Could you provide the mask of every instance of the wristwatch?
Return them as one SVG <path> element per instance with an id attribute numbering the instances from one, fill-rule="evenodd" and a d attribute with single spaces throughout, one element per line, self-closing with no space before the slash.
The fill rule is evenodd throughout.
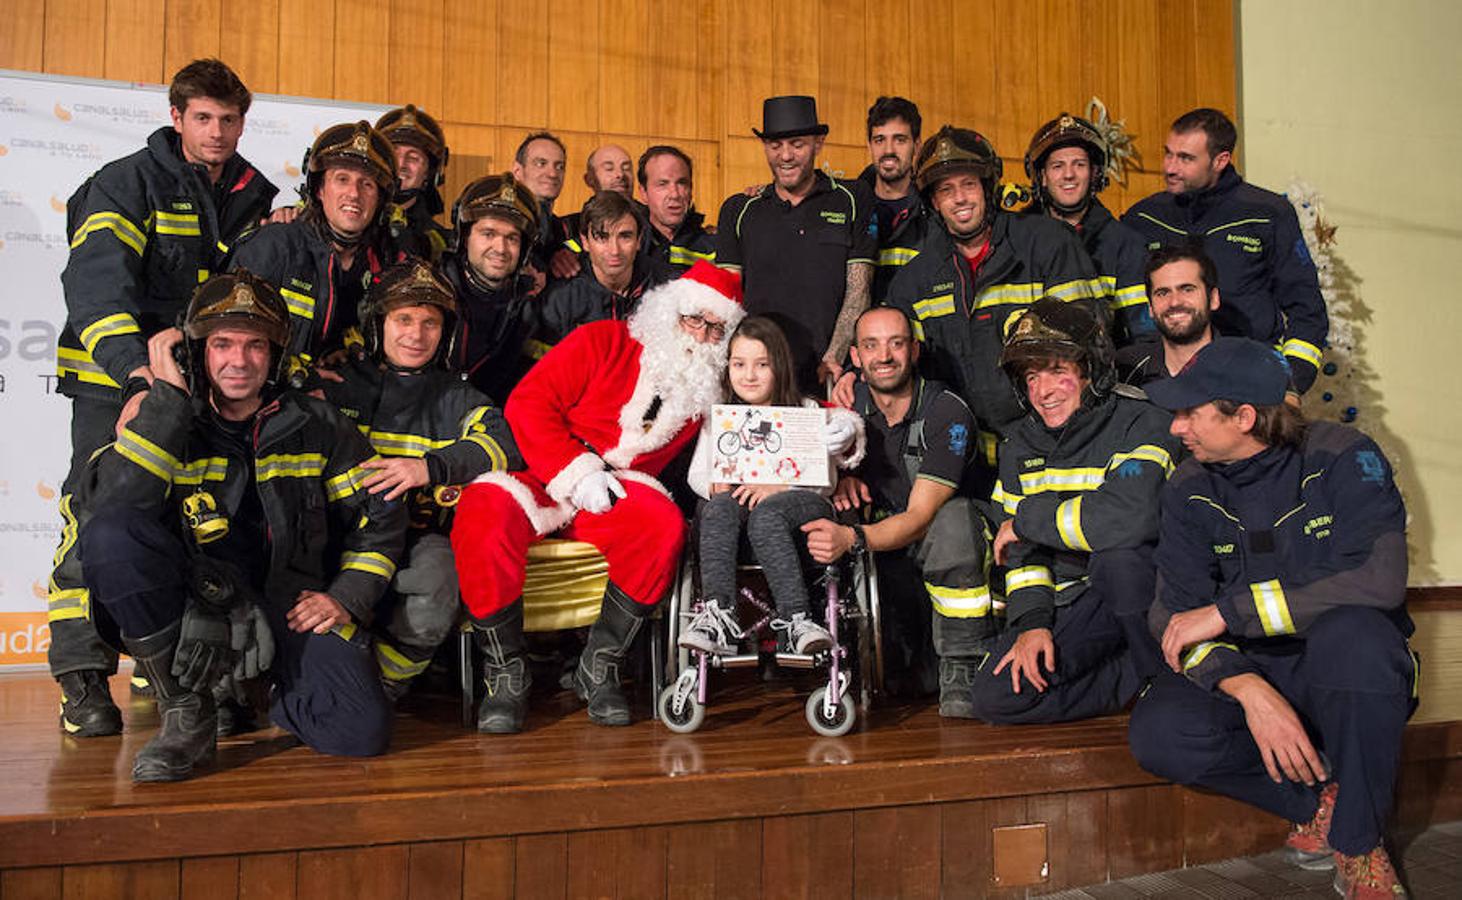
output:
<path id="1" fill-rule="evenodd" d="M 866 552 L 867 548 L 866 536 L 863 527 L 859 524 L 852 524 L 851 526 L 855 535 L 854 541 L 850 549 L 851 553 L 860 554 Z"/>

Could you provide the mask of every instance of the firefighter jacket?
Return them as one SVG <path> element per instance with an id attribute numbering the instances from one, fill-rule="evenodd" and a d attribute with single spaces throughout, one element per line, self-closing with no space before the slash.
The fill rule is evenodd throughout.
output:
<path id="1" fill-rule="evenodd" d="M 486 472 L 521 469 L 522 457 L 499 408 L 458 374 L 435 368 L 411 372 L 380 365 L 369 360 L 353 360 L 339 370 L 343 382 L 323 382 L 325 397 L 356 425 L 381 456 L 419 458 L 427 462 L 429 485 L 405 498 L 412 512 L 412 525 L 445 532 L 450 522 L 450 506 L 441 509 L 434 499 L 434 487 L 465 485 Z"/>
<path id="2" fill-rule="evenodd" d="M 68 320 L 58 342 L 57 361 L 60 391 L 70 396 L 116 397 L 129 372 L 148 363 L 147 338 L 174 324 L 199 283 L 223 268 L 225 257 L 240 234 L 267 214 L 277 189 L 240 155 L 228 160 L 217 186 L 211 183 L 204 168 L 184 161 L 177 133 L 169 126 L 154 131 L 143 150 L 105 165 L 73 194 L 67 205 L 67 228 L 72 248 L 62 278 Z"/>
<path id="3" fill-rule="evenodd" d="M 1159 192 L 1138 202 L 1123 215 L 1123 221 L 1143 235 L 1149 248 L 1198 240 L 1217 265 L 1221 304 L 1212 317 L 1218 333 L 1244 336 L 1270 343 L 1282 350 L 1292 369 L 1296 387 L 1301 393 L 1312 386 L 1320 366 L 1328 329 L 1328 317 L 1315 266 L 1309 254 L 1294 208 L 1284 196 L 1248 184 L 1229 166 L 1214 186 L 1201 192 L 1177 195 Z"/>
<path id="4" fill-rule="evenodd" d="M 1161 532 L 1155 559 L 1158 570 L 1158 596 L 1149 621 L 1159 637 L 1172 614 L 1216 603 L 1227 633 L 1184 649 L 1181 659 L 1184 675 L 1210 691 L 1223 679 L 1259 669 L 1245 658 L 1246 650 L 1303 636 L 1319 616 L 1338 606 L 1367 606 L 1387 613 L 1407 637 L 1414 629 L 1404 606 L 1408 567 L 1405 539 L 1406 512 L 1390 465 L 1378 446 L 1360 431 L 1333 423 L 1310 423 L 1301 447 L 1271 447 L 1251 458 L 1226 465 L 1204 465 L 1190 458 L 1178 468 L 1163 495 Z"/>
<path id="5" fill-rule="evenodd" d="M 634 312 L 645 292 L 676 277 L 676 272 L 668 265 L 640 254 L 635 257 L 629 285 L 624 294 L 618 294 L 603 286 L 595 277 L 592 266 L 586 257 L 578 274 L 569 279 L 551 284 L 535 305 L 535 329 L 532 353 L 537 358 L 579 326 L 593 321 L 626 319 Z"/>
<path id="6" fill-rule="evenodd" d="M 938 228 L 937 215 L 926 206 L 919 195 L 915 192 L 912 206 L 898 216 L 888 229 L 880 231 L 878 235 L 878 252 L 871 291 L 871 302 L 875 305 L 883 304 L 893 280 L 903 266 L 916 257 L 931 227 Z M 876 198 L 876 169 L 869 164 L 857 178 L 868 190 L 870 197 Z"/>
<path id="7" fill-rule="evenodd" d="M 650 222 L 648 208 L 638 203 L 642 230 L 641 253 L 664 265 L 675 275 L 683 274 L 698 260 L 715 263 L 715 232 L 704 227 L 704 215 L 692 208 L 671 237 L 667 238 Z"/>
<path id="8" fill-rule="evenodd" d="M 1103 282 L 1110 304 L 1113 341 L 1118 346 L 1123 346 L 1142 336 L 1155 331 L 1147 301 L 1145 278 L 1145 265 L 1148 252 L 1143 237 L 1126 224 L 1117 220 L 1098 199 L 1092 198 L 1077 231 Z"/>
<path id="9" fill-rule="evenodd" d="M 263 405 L 252 424 L 251 447 L 225 437 L 206 404 L 159 379 L 142 402 L 139 412 L 113 443 L 94 456 L 67 513 L 53 592 L 84 594 L 76 536 L 90 512 L 120 503 L 174 517 L 185 533 L 181 510 L 188 496 L 206 490 L 222 511 L 232 513 L 244 507 L 246 491 L 256 491 L 267 529 L 267 545 L 257 549 L 268 560 L 263 585 L 268 602 L 291 606 L 303 590 L 326 591 L 362 625 L 370 623 L 375 605 L 392 578 L 404 543 L 406 512 L 404 504 L 384 501 L 361 486 L 368 473 L 360 464 L 376 456 L 352 423 L 326 402 L 289 390 Z"/>
<path id="10" fill-rule="evenodd" d="M 1099 305 L 1106 302 L 1105 289 L 1074 231 L 1064 224 L 1045 217 L 1021 216 L 998 212 L 992 227 L 990 252 L 975 276 L 943 226 L 931 229 L 918 255 L 904 266 L 891 285 L 885 303 L 903 310 L 913 323 L 915 337 L 922 341 L 922 367 L 927 377 L 943 382 L 968 403 L 981 430 L 980 445 L 988 464 L 993 466 L 997 436 L 1013 426 L 1024 414 L 999 366 L 1006 328 L 1031 303 L 1044 296 Z"/>
<path id="11" fill-rule="evenodd" d="M 534 362 L 528 345 L 533 326 L 534 299 L 530 295 L 533 285 L 531 276 L 520 274 L 498 289 L 491 289 L 468 276 L 461 254 L 454 252 L 443 259 L 438 270 L 453 287 L 458 306 L 457 331 L 452 351 L 451 368 L 464 373 L 474 387 L 496 403 L 502 403 Z"/>
<path id="12" fill-rule="evenodd" d="M 365 240 L 357 247 L 353 268 L 348 275 L 342 271 L 339 256 L 316 214 L 308 209 L 291 223 L 266 225 L 242 241 L 231 258 L 230 270 L 244 268 L 278 288 L 291 314 L 290 356 L 318 359 L 343 347 L 354 338 L 348 333 L 357 327 L 359 301 L 369 286 L 370 280 L 387 267 L 408 257 L 384 229 L 375 229 L 374 238 Z M 359 283 L 344 284 L 347 277 Z"/>
<path id="13" fill-rule="evenodd" d="M 1143 400 L 1134 399 L 1121 388 L 1093 403 L 1089 398 L 1060 429 L 1048 429 L 1035 413 L 1026 414 L 1000 450 L 999 479 L 992 496 L 998 514 L 1013 520 L 1018 542 L 1011 546 L 1006 579 L 1008 627 L 1017 632 L 1054 626 L 1054 608 L 1077 601 L 1088 587 L 1087 572 L 1090 553 L 1154 543 L 1158 536 L 1159 492 L 1173 471 L 1179 445 L 1169 433 L 1170 415 Z"/>
<path id="14" fill-rule="evenodd" d="M 442 225 L 435 219 L 431 211 L 432 207 L 425 196 L 421 196 L 408 208 L 393 206 L 388 224 L 397 247 L 435 263 L 456 246 L 456 232 L 452 229 Z"/>

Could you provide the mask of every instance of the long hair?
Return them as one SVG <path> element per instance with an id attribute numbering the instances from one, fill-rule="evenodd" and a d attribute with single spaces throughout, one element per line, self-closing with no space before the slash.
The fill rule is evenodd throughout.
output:
<path id="1" fill-rule="evenodd" d="M 1267 446 L 1283 446 L 1298 447 L 1302 444 L 1308 424 L 1301 411 L 1286 403 L 1273 405 L 1254 405 L 1256 420 L 1250 434 L 1256 439 Z M 1230 417 L 1236 414 L 1242 404 L 1224 399 L 1215 399 L 1214 406 L 1222 414 Z"/>
<path id="2" fill-rule="evenodd" d="M 724 401 L 730 403 L 738 402 L 730 382 L 729 363 L 730 347 L 739 337 L 757 341 L 766 348 L 773 375 L 773 387 L 769 400 L 770 405 L 783 406 L 801 406 L 803 398 L 797 387 L 791 350 L 783 332 L 773 320 L 762 316 L 749 316 L 741 322 L 728 343 L 728 367 L 723 373 L 721 381 Z"/>

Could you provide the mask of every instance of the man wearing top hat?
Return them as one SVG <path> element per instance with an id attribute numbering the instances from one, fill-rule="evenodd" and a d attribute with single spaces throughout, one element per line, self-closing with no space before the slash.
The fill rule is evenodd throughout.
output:
<path id="1" fill-rule="evenodd" d="M 840 376 L 857 317 L 868 305 L 878 239 L 872 223 L 873 198 L 864 184 L 836 179 L 816 168 L 815 161 L 829 128 L 818 120 L 814 97 L 781 95 L 764 101 L 762 130 L 752 129 L 762 141 L 771 174 L 771 183 L 753 195 L 738 193 L 724 201 L 718 218 L 716 264 L 742 273 L 748 314 L 766 315 L 782 326 L 792 348 L 801 389 L 811 392 L 819 381 Z"/>

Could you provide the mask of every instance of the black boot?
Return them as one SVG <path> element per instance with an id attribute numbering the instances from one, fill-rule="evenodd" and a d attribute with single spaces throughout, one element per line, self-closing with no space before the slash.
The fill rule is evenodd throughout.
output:
<path id="1" fill-rule="evenodd" d="M 479 706 L 477 728 L 482 733 L 508 734 L 521 731 L 526 713 L 532 678 L 529 670 L 523 628 L 523 602 L 520 598 L 504 609 L 482 620 L 472 619 L 472 627 L 476 644 L 484 656 L 483 680 L 486 692 Z"/>
<path id="2" fill-rule="evenodd" d="M 599 617 L 590 631 L 587 643 L 574 674 L 575 690 L 580 699 L 587 700 L 590 720 L 599 725 L 622 726 L 630 724 L 631 717 L 629 705 L 620 687 L 620 673 L 627 653 L 647 616 L 653 612 L 654 607 L 634 602 L 611 582 L 606 588 Z"/>
<path id="3" fill-rule="evenodd" d="M 980 658 L 947 657 L 939 660 L 940 685 L 939 690 L 939 715 L 943 717 L 956 718 L 975 718 L 973 699 L 973 674 L 981 662 Z"/>
<path id="4" fill-rule="evenodd" d="M 181 623 L 175 623 L 162 631 L 137 639 L 124 639 L 125 646 L 156 691 L 161 722 L 160 731 L 138 752 L 133 769 L 133 780 L 140 782 L 166 782 L 183 780 L 191 776 L 195 767 L 210 762 L 216 749 L 216 709 L 211 691 L 202 694 L 182 688 L 171 671 Z"/>
<path id="5" fill-rule="evenodd" d="M 91 737 L 121 734 L 123 724 L 120 711 L 110 696 L 107 673 L 93 669 L 83 669 L 59 676 L 57 680 L 61 688 L 60 723 L 63 732 L 76 737 Z"/>
<path id="6" fill-rule="evenodd" d="M 942 717 L 957 718 L 975 718 L 973 698 L 973 684 L 974 674 L 984 662 L 995 642 L 990 620 L 984 617 L 968 618 L 947 617 L 935 612 L 932 632 L 939 663 L 939 713 Z"/>

